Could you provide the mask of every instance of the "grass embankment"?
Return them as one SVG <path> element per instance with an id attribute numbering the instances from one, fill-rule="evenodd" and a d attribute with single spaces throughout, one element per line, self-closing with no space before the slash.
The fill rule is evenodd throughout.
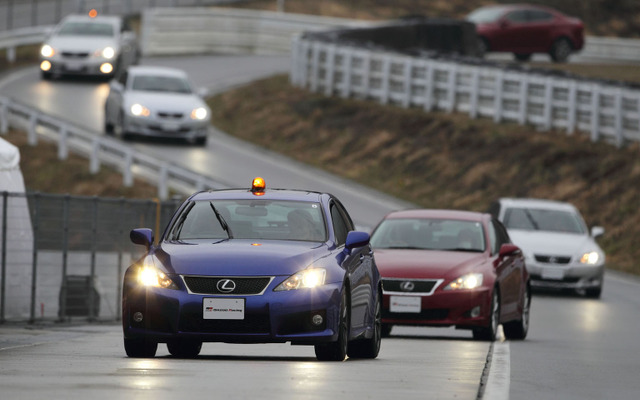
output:
<path id="1" fill-rule="evenodd" d="M 572 202 L 582 211 L 588 224 L 605 226 L 606 234 L 600 241 L 608 256 L 608 265 L 615 269 L 640 275 L 640 248 L 636 243 L 640 233 L 640 146 L 636 143 L 620 150 L 606 143 L 592 143 L 586 135 L 560 132 L 539 132 L 531 127 L 512 124 L 494 124 L 489 120 L 474 120 L 462 114 L 426 113 L 421 110 L 379 105 L 373 102 L 330 98 L 289 86 L 287 76 L 276 76 L 220 95 L 210 100 L 214 124 L 225 132 L 414 203 L 421 207 L 466 209 L 484 211 L 494 199 L 504 196 L 546 198 Z"/>

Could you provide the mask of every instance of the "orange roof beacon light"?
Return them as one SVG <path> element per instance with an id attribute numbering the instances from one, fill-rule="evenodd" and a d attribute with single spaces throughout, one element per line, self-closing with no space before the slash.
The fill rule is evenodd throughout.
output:
<path id="1" fill-rule="evenodd" d="M 260 177 L 255 177 L 252 183 L 252 185 L 251 192 L 255 195 L 259 196 L 264 194 L 266 188 L 266 184 L 264 179 Z"/>
<path id="2" fill-rule="evenodd" d="M 90 16 L 88 17 L 94 18 L 96 17 L 98 13 L 97 14 L 97 10 L 93 9 L 91 9 L 88 14 Z"/>

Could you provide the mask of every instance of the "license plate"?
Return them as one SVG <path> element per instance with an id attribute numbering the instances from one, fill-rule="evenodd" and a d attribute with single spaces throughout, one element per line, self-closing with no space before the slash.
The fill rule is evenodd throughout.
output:
<path id="1" fill-rule="evenodd" d="M 400 313 L 421 313 L 421 297 L 409 296 L 390 296 L 390 311 Z"/>
<path id="2" fill-rule="evenodd" d="M 245 306 L 245 299 L 240 299 L 210 298 L 205 298 L 203 301 L 203 319 L 219 319 L 240 320 L 244 320 Z"/>
<path id="3" fill-rule="evenodd" d="M 161 126 L 164 131 L 177 131 L 179 128 L 179 124 L 175 123 L 163 123 Z"/>
<path id="4" fill-rule="evenodd" d="M 560 280 L 564 279 L 564 270 L 557 268 L 543 268 L 542 273 L 542 278 L 545 279 L 556 280 Z"/>
<path id="5" fill-rule="evenodd" d="M 65 69 L 69 71 L 79 71 L 83 69 L 83 64 L 80 63 L 68 62 L 65 65 Z"/>

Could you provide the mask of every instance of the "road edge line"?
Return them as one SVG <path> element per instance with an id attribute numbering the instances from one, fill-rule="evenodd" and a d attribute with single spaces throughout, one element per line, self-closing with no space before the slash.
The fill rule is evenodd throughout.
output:
<path id="1" fill-rule="evenodd" d="M 510 353 L 509 342 L 504 340 L 504 336 L 502 333 L 502 325 L 499 328 L 499 340 L 491 343 L 487 357 L 487 360 L 482 374 L 480 386 L 478 393 L 477 400 L 509 400 L 510 378 Z"/>

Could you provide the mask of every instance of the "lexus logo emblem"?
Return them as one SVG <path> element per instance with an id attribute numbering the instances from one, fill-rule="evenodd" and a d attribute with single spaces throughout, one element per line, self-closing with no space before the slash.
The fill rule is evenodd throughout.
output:
<path id="1" fill-rule="evenodd" d="M 413 282 L 409 281 L 405 281 L 400 284 L 401 291 L 402 290 L 408 292 L 413 291 L 415 287 L 415 285 Z"/>
<path id="2" fill-rule="evenodd" d="M 554 263 L 554 264 L 558 262 L 559 261 L 556 257 L 552 256 L 549 259 L 549 263 Z"/>
<path id="3" fill-rule="evenodd" d="M 229 279 L 222 279 L 218 281 L 216 286 L 218 290 L 219 291 L 223 293 L 230 293 L 234 291 L 236 287 L 236 286 L 235 282 Z"/>

